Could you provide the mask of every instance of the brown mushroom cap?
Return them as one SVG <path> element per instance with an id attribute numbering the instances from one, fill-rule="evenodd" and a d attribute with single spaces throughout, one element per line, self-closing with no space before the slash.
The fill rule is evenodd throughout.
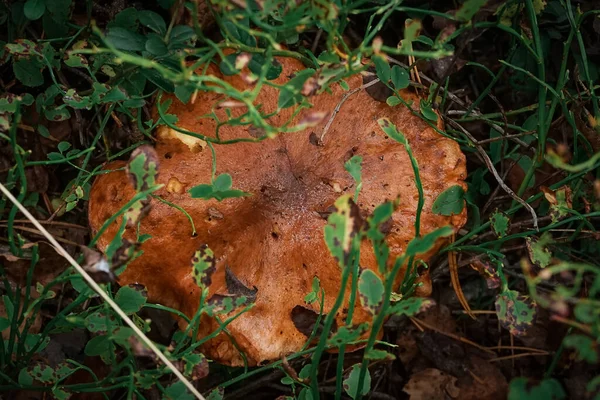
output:
<path id="1" fill-rule="evenodd" d="M 440 135 L 406 107 L 390 107 L 373 99 L 364 90 L 351 95 L 341 107 L 321 145 L 315 145 L 314 134 L 320 135 L 326 122 L 301 132 L 283 134 L 260 143 L 240 143 L 214 146 L 217 157 L 217 174 L 226 173 L 232 175 L 234 188 L 249 192 L 253 196 L 220 201 L 193 199 L 187 192 L 191 187 L 211 181 L 211 153 L 202 141 L 179 134 L 164 126 L 158 129 L 156 149 L 160 162 L 158 182 L 166 185 L 156 194 L 188 211 L 196 224 L 197 236 L 193 237 L 190 223 L 182 212 L 153 198 L 149 213 L 141 221 L 140 232 L 153 236 L 141 245 L 144 254 L 132 262 L 119 277 L 120 284 L 141 283 L 147 287 L 150 300 L 164 304 L 192 316 L 198 308 L 200 290 L 192 278 L 190 260 L 196 250 L 206 243 L 214 252 L 218 264 L 210 288 L 210 295 L 228 293 L 225 275 L 226 266 L 247 287 L 257 289 L 254 307 L 229 324 L 228 331 L 252 366 L 299 350 L 308 339 L 292 321 L 292 310 L 299 307 L 319 312 L 318 304 L 307 305 L 303 299 L 310 292 L 314 275 L 318 277 L 325 292 L 325 313 L 329 312 L 340 289 L 341 269 L 328 250 L 323 237 L 323 229 L 327 222 L 323 216 L 343 193 L 354 193 L 354 182 L 343 165 L 353 154 L 362 156 L 363 184 L 358 201 L 361 213 L 367 216 L 382 202 L 399 197 L 400 201 L 386 239 L 393 257 L 402 254 L 413 237 L 418 195 L 409 158 L 403 146 L 386 136 L 376 121 L 382 117 L 388 117 L 406 137 L 418 162 L 425 196 L 425 203 L 421 219 L 421 235 L 450 224 L 457 231 L 466 221 L 466 212 L 450 217 L 432 214 L 432 204 L 439 194 L 453 185 L 463 185 L 466 175 L 465 158 L 455 142 Z M 135 194 L 123 170 L 99 176 L 93 185 L 89 205 L 90 224 L 94 232 Z M 175 99 L 168 112 L 178 115 L 178 127 L 209 136 L 214 136 L 216 125 L 214 120 L 200 117 L 215 111 L 222 121 L 227 115 L 215 105 L 226 98 L 216 93 L 199 93 L 193 104 L 182 104 Z M 205 344 L 202 350 L 210 358 L 228 365 L 242 365 L 240 354 L 227 336 L 220 334 Z M 312 109 L 302 111 L 296 121 L 308 112 L 323 111 L 331 115 L 345 92 L 336 83 L 330 92 L 311 97 Z M 263 113 L 277 111 L 278 90 L 265 85 L 257 100 Z M 274 82 L 282 84 L 304 67 L 293 59 L 279 59 L 284 71 Z M 221 140 L 252 136 L 247 127 L 223 125 L 219 130 Z M 361 267 L 376 270 L 376 261 L 370 244 L 366 240 L 361 247 Z M 225 77 L 212 66 L 208 71 L 239 89 L 248 88 L 239 76 Z M 121 225 L 118 220 L 99 238 L 99 247 L 104 250 Z M 199 336 L 207 335 L 218 327 L 217 322 L 205 315 L 202 320 Z M 291 116 L 292 108 L 283 110 L 269 120 L 272 125 L 281 125 Z M 371 315 L 358 305 L 352 322 L 370 321 Z M 415 110 L 419 109 L 419 98 L 407 91 L 401 95 Z M 347 80 L 352 89 L 362 85 L 360 75 Z M 336 318 L 338 327 L 344 325 L 346 309 L 341 309 Z M 444 244 L 438 241 L 434 249 L 422 257 L 425 261 Z M 106 166 L 111 169 L 123 167 L 123 161 Z M 135 238 L 133 230 L 126 230 L 126 237 Z M 244 110 L 232 108 L 233 115 L 240 115 Z"/>

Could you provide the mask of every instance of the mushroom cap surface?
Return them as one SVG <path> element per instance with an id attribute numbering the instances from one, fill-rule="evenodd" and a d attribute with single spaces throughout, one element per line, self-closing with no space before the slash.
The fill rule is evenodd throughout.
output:
<path id="1" fill-rule="evenodd" d="M 315 141 L 346 91 L 334 83 L 330 92 L 311 97 L 312 109 L 302 110 L 296 118 L 292 115 L 294 107 L 282 110 L 268 120 L 272 125 L 281 126 L 292 117 L 297 121 L 313 111 L 325 111 L 328 116 L 317 126 L 298 132 L 285 133 L 258 143 L 241 142 L 215 146 L 218 174 L 227 173 L 233 177 L 233 188 L 252 193 L 250 197 L 211 200 L 193 199 L 187 191 L 193 186 L 211 183 L 212 154 L 205 142 L 177 133 L 164 125 L 158 128 L 155 148 L 160 161 L 158 182 L 166 185 L 155 194 L 186 210 L 193 219 L 198 234 L 194 237 L 189 221 L 181 211 L 153 198 L 149 212 L 140 222 L 140 232 L 152 236 L 141 245 L 142 255 L 133 261 L 119 277 L 119 284 L 139 283 L 146 286 L 150 300 L 179 310 L 191 317 L 197 310 L 201 291 L 193 280 L 190 259 L 205 244 L 215 253 L 216 266 L 208 296 L 228 294 L 226 267 L 247 287 L 257 289 L 254 307 L 231 322 L 227 328 L 231 338 L 222 333 L 205 343 L 201 349 L 208 358 L 229 365 L 244 365 L 238 349 L 244 352 L 249 365 L 256 365 L 300 350 L 308 338 L 296 327 L 302 324 L 302 310 L 319 313 L 319 303 L 306 304 L 304 298 L 312 289 L 313 277 L 317 276 L 325 292 L 324 313 L 329 312 L 340 289 L 341 269 L 329 252 L 323 237 L 326 215 L 340 195 L 355 193 L 354 181 L 343 165 L 353 154 L 362 156 L 362 188 L 357 202 L 361 215 L 368 216 L 379 203 L 399 198 L 399 203 L 386 230 L 386 239 L 392 257 L 401 255 L 414 235 L 415 215 L 419 198 L 409 157 L 403 146 L 384 134 L 376 121 L 385 116 L 403 132 L 418 162 L 425 198 L 421 221 L 422 236 L 446 224 L 457 230 L 466 222 L 466 211 L 454 216 L 435 215 L 431 207 L 439 194 L 453 185 L 465 187 L 465 158 L 456 142 L 442 136 L 405 106 L 391 107 L 370 97 L 363 89 L 353 94 L 342 104 L 321 145 Z M 92 188 L 89 203 L 89 221 L 94 233 L 136 193 L 124 170 L 98 176 Z M 213 119 L 199 118 L 214 111 L 222 121 L 227 119 L 224 109 L 216 106 L 227 97 L 213 92 L 199 92 L 194 103 L 182 104 L 175 97 L 167 113 L 178 115 L 177 127 L 215 137 L 216 124 Z M 277 112 L 278 90 L 265 85 L 256 99 L 263 113 Z M 252 127 L 221 125 L 218 131 L 221 139 L 250 138 Z M 304 68 L 299 61 L 279 57 L 284 70 L 274 83 L 282 84 Z M 371 244 L 365 240 L 361 245 L 360 267 L 378 270 Z M 239 89 L 249 88 L 239 76 L 224 76 L 211 65 L 207 71 Z M 119 219 L 105 231 L 98 241 L 98 247 L 103 251 L 118 232 Z M 220 326 L 213 318 L 202 315 L 199 337 L 208 335 Z M 352 323 L 370 321 L 372 317 L 357 301 Z M 344 303 L 336 318 L 337 327 L 345 325 L 349 294 L 347 288 Z M 405 90 L 401 95 L 418 113 L 419 97 Z M 346 80 L 352 90 L 363 84 L 360 75 Z M 419 257 L 426 261 L 445 243 L 439 240 L 431 251 Z M 126 165 L 121 161 L 108 164 L 105 169 L 117 169 Z M 135 230 L 127 228 L 125 238 L 135 239 Z M 241 115 L 245 109 L 231 108 L 232 116 Z"/>

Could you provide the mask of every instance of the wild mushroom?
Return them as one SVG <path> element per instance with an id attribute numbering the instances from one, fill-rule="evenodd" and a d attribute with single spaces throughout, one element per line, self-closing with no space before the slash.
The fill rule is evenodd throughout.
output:
<path id="1" fill-rule="evenodd" d="M 380 203 L 400 197 L 399 205 L 385 231 L 392 256 L 401 255 L 414 235 L 415 214 L 419 198 L 409 158 L 403 146 L 385 135 L 377 121 L 385 116 L 404 133 L 419 164 L 425 200 L 421 221 L 421 234 L 426 234 L 441 226 L 450 225 L 457 231 L 466 221 L 465 211 L 451 217 L 432 213 L 433 202 L 441 192 L 456 184 L 465 187 L 465 158 L 456 143 L 438 133 L 406 107 L 391 107 L 370 97 L 363 89 L 346 98 L 321 143 L 318 139 L 326 123 L 325 119 L 312 129 L 293 133 L 286 133 L 260 143 L 241 142 L 225 145 L 214 145 L 218 174 L 230 174 L 236 188 L 253 195 L 220 201 L 192 198 L 188 192 L 194 186 L 211 182 L 212 154 L 204 141 L 162 126 L 157 131 L 155 148 L 160 160 L 159 183 L 166 184 L 156 194 L 187 211 L 196 225 L 197 234 L 193 236 L 189 221 L 181 211 L 163 202 L 152 199 L 150 211 L 141 221 L 140 232 L 152 236 L 140 246 L 144 254 L 133 261 L 119 277 L 120 284 L 140 283 L 146 286 L 150 301 L 159 302 L 193 316 L 199 304 L 200 290 L 192 277 L 191 258 L 206 244 L 214 253 L 216 267 L 209 290 L 209 298 L 230 293 L 233 286 L 255 298 L 255 306 L 228 325 L 229 336 L 220 334 L 206 343 L 202 350 L 211 359 L 229 365 L 242 365 L 239 348 L 252 366 L 299 350 L 307 341 L 302 311 L 319 312 L 319 305 L 304 303 L 316 275 L 325 291 L 324 312 L 328 313 L 340 288 L 340 268 L 328 250 L 323 237 L 323 229 L 333 204 L 342 194 L 354 192 L 354 182 L 343 164 L 354 155 L 362 156 L 363 183 L 358 202 L 359 211 L 366 216 Z M 136 193 L 123 170 L 99 176 L 90 193 L 89 220 L 94 232 Z M 179 128 L 214 136 L 215 120 L 199 117 L 215 112 L 221 121 L 227 120 L 223 95 L 200 92 L 194 102 L 183 104 L 174 98 L 168 113 L 177 115 Z M 256 102 L 264 113 L 274 113 L 269 122 L 278 127 L 292 116 L 293 107 L 277 111 L 278 90 L 265 85 Z M 339 85 L 334 85 L 331 93 L 317 94 L 310 99 L 314 107 L 295 119 L 307 118 L 308 113 L 323 112 L 331 117 L 345 92 Z M 283 70 L 274 82 L 282 85 L 304 68 L 294 59 L 278 58 Z M 218 130 L 220 139 L 249 138 L 257 133 L 248 127 L 221 125 Z M 370 243 L 361 244 L 361 267 L 376 270 L 376 262 Z M 213 65 L 207 70 L 241 91 L 249 86 L 238 76 L 225 76 Z M 121 226 L 116 220 L 100 238 L 98 245 L 103 251 Z M 198 336 L 206 336 L 219 326 L 216 320 L 203 315 Z M 401 96 L 419 111 L 419 97 L 405 90 Z M 358 307 L 353 322 L 371 321 L 371 315 Z M 360 75 L 347 80 L 352 89 L 362 85 Z M 433 249 L 422 257 L 425 261 L 444 244 L 439 240 Z M 342 309 L 336 316 L 338 326 L 345 325 Z M 113 162 L 105 168 L 116 169 L 124 166 L 124 162 Z M 135 239 L 134 229 L 127 229 L 124 236 Z M 242 114 L 240 108 L 231 108 L 232 116 Z"/>

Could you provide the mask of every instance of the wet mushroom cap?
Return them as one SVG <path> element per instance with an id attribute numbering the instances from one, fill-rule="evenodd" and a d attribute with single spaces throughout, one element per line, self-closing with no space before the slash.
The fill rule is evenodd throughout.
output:
<path id="1" fill-rule="evenodd" d="M 450 225 L 457 231 L 466 221 L 466 212 L 452 216 L 435 215 L 431 208 L 438 195 L 451 186 L 459 185 L 466 189 L 466 159 L 455 142 L 442 136 L 405 106 L 391 107 L 372 98 L 363 89 L 352 95 L 344 102 L 321 143 L 317 141 L 328 119 L 346 92 L 336 83 L 330 92 L 310 97 L 313 108 L 301 111 L 295 121 L 323 111 L 328 115 L 319 125 L 300 132 L 288 133 L 257 143 L 216 144 L 217 174 L 228 173 L 233 177 L 233 188 L 252 193 L 251 197 L 217 200 L 193 199 L 187 191 L 194 186 L 211 182 L 212 155 L 205 142 L 176 132 L 165 126 L 158 128 L 155 148 L 160 161 L 158 182 L 166 185 L 155 194 L 185 209 L 195 221 L 197 235 L 193 237 L 190 223 L 183 212 L 152 198 L 150 211 L 141 221 L 140 232 L 152 237 L 141 245 L 144 254 L 132 262 L 119 277 L 120 284 L 140 283 L 146 286 L 150 300 L 180 310 L 191 317 L 198 308 L 200 291 L 193 279 L 190 259 L 203 244 L 214 251 L 217 268 L 213 276 L 209 297 L 230 292 L 226 280 L 226 268 L 247 288 L 256 288 L 255 306 L 228 325 L 229 337 L 222 333 L 205 343 L 202 350 L 208 358 L 229 365 L 244 365 L 238 349 L 244 352 L 249 365 L 256 365 L 298 351 L 306 342 L 312 314 L 320 312 L 318 303 L 306 304 L 304 298 L 312 289 L 313 277 L 318 277 L 325 292 L 324 313 L 329 312 L 340 289 L 341 269 L 328 250 L 323 237 L 323 230 L 334 203 L 341 195 L 355 193 L 354 181 L 343 164 L 354 155 L 362 156 L 363 186 L 357 203 L 361 214 L 367 217 L 379 203 L 399 198 L 399 205 L 386 229 L 386 239 L 393 257 L 402 254 L 413 237 L 418 194 L 409 158 L 404 147 L 384 134 L 377 122 L 381 117 L 388 117 L 406 137 L 418 162 L 425 200 L 421 221 L 421 234 L 426 234 L 441 226 Z M 136 194 L 124 171 L 98 176 L 91 191 L 89 205 L 90 224 L 94 232 Z M 228 98 L 221 94 L 200 92 L 193 103 L 183 104 L 174 98 L 167 113 L 178 115 L 177 127 L 214 137 L 215 120 L 201 117 L 215 111 L 221 120 L 226 120 L 225 110 L 217 105 Z M 277 111 L 278 90 L 265 85 L 257 100 L 263 114 Z M 222 125 L 219 129 L 220 139 L 250 138 L 258 134 L 253 127 Z M 304 67 L 297 60 L 279 58 L 284 70 L 274 83 L 282 85 Z M 361 246 L 361 267 L 377 270 L 371 244 L 364 241 Z M 224 76 L 212 65 L 209 72 L 241 90 L 248 87 L 239 76 Z M 104 250 L 116 233 L 121 221 L 115 221 L 101 237 L 97 245 Z M 294 107 L 283 110 L 268 120 L 274 127 L 284 124 L 292 115 Z M 206 336 L 220 325 L 204 314 L 198 336 Z M 372 316 L 357 303 L 353 323 L 370 321 Z M 415 111 L 419 110 L 419 98 L 406 90 L 402 95 Z M 349 294 L 347 289 L 345 303 L 336 317 L 337 326 L 344 325 Z M 346 80 L 352 89 L 363 83 L 359 75 Z M 430 252 L 420 257 L 426 261 L 444 244 L 441 240 Z M 244 114 L 246 108 L 235 107 L 230 110 L 233 116 Z M 124 162 L 113 162 L 106 169 L 117 169 L 124 166 Z M 127 229 L 125 237 L 135 239 L 134 229 Z"/>

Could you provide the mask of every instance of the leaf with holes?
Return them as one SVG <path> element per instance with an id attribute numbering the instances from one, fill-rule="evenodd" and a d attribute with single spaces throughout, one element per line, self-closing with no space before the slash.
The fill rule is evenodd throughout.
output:
<path id="1" fill-rule="evenodd" d="M 213 316 L 219 314 L 227 314 L 240 307 L 245 306 L 251 303 L 251 299 L 246 296 L 229 294 L 229 295 L 214 294 L 206 303 L 204 310 L 209 316 Z"/>
<path id="2" fill-rule="evenodd" d="M 507 215 L 501 212 L 496 211 L 490 218 L 491 226 L 493 230 L 497 237 L 501 238 L 507 235 L 510 227 L 510 220 Z"/>
<path id="3" fill-rule="evenodd" d="M 545 232 L 539 239 L 535 239 L 531 237 L 526 237 L 526 244 L 530 259 L 535 264 L 542 268 L 547 267 L 550 263 L 552 259 L 552 254 L 547 246 L 553 242 L 552 236 L 549 232 Z"/>
<path id="4" fill-rule="evenodd" d="M 337 261 L 340 267 L 346 268 L 352 252 L 357 249 L 360 243 L 356 239 L 359 235 L 363 223 L 358 206 L 352 200 L 349 195 L 344 195 L 337 199 L 335 203 L 335 211 L 328 218 L 328 223 L 324 228 L 324 233 L 325 241 L 331 254 Z"/>
<path id="5" fill-rule="evenodd" d="M 205 289 L 211 284 L 211 279 L 212 275 L 216 269 L 216 263 L 213 251 L 206 245 L 203 245 L 200 249 L 195 252 L 191 260 L 192 266 L 192 275 L 196 283 L 200 288 Z"/>
<path id="6" fill-rule="evenodd" d="M 368 323 L 363 323 L 355 327 L 351 327 L 343 326 L 338 329 L 328 340 L 328 344 L 337 347 L 359 340 L 362 335 L 366 332 L 369 327 Z"/>
<path id="7" fill-rule="evenodd" d="M 425 310 L 436 303 L 432 300 L 423 298 L 413 297 L 401 300 L 389 307 L 387 311 L 388 315 L 409 316 L 413 316 Z"/>
<path id="8" fill-rule="evenodd" d="M 386 233 L 390 228 L 392 223 L 391 219 L 396 203 L 394 202 L 386 202 L 377 206 L 370 217 L 367 220 L 368 227 L 366 233 L 367 238 L 372 242 L 380 273 L 384 274 L 387 269 L 387 261 L 389 257 L 389 248 L 385 241 Z"/>
<path id="9" fill-rule="evenodd" d="M 363 159 L 361 156 L 355 155 L 347 161 L 344 165 L 345 168 L 355 181 L 356 185 L 354 200 L 356 201 L 358 197 L 360 191 L 362 187 L 362 168 L 361 164 Z"/>
<path id="10" fill-rule="evenodd" d="M 455 18 L 459 21 L 466 22 L 472 19 L 475 14 L 489 1 L 487 0 L 466 0 L 460 8 L 456 11 Z"/>
<path id="11" fill-rule="evenodd" d="M 147 190 L 152 187 L 155 186 L 158 173 L 158 157 L 156 152 L 152 146 L 144 145 L 135 149 L 132 153 L 126 169 L 128 175 L 136 191 L 138 192 Z"/>
<path id="12" fill-rule="evenodd" d="M 208 361 L 204 355 L 199 353 L 190 353 L 183 356 L 182 358 L 185 363 L 183 371 L 185 375 L 193 380 L 201 379 L 207 376 L 209 372 L 209 365 Z"/>
<path id="13" fill-rule="evenodd" d="M 360 275 L 358 283 L 358 290 L 361 303 L 371 314 L 377 314 L 382 307 L 385 288 L 379 276 L 369 269 L 364 269 Z"/>
<path id="14" fill-rule="evenodd" d="M 535 321 L 537 313 L 536 308 L 536 303 L 527 296 L 525 296 L 514 290 L 506 290 L 497 296 L 495 302 L 496 312 L 500 324 L 512 334 L 518 336 L 525 334 L 528 329 L 532 326 Z"/>
<path id="15" fill-rule="evenodd" d="M 224 396 L 224 389 L 221 387 L 217 387 L 217 388 L 212 390 L 206 398 L 206 400 L 223 400 Z"/>
<path id="16" fill-rule="evenodd" d="M 448 216 L 460 214 L 463 210 L 465 193 L 462 186 L 454 185 L 443 192 L 437 197 L 432 206 L 432 212 L 441 215 Z"/>
<path id="17" fill-rule="evenodd" d="M 359 395 L 358 390 L 358 382 L 361 369 L 361 364 L 354 364 L 349 373 L 345 377 L 343 381 L 343 387 L 345 391 L 352 399 L 356 399 Z M 369 371 L 367 369 L 360 396 L 364 396 L 370 391 L 371 381 L 371 377 Z"/>

